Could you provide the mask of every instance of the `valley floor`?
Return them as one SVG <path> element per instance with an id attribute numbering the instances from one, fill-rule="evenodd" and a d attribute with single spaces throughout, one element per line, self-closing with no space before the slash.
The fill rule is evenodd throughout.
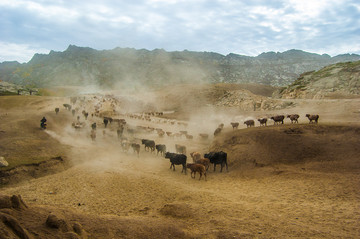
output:
<path id="1" fill-rule="evenodd" d="M 21 108 L 7 107 L 3 97 L 1 108 L 6 110 L 6 115 L 2 111 L 0 117 L 7 120 L 1 124 L 1 130 L 10 135 L 15 128 L 30 133 L 22 135 L 21 146 L 31 148 L 39 140 L 46 139 L 47 145 L 36 150 L 46 156 L 61 156 L 71 163 L 72 167 L 62 171 L 42 177 L 29 179 L 17 184 L 2 187 L 1 194 L 8 195 L 20 195 L 29 206 L 28 210 L 43 209 L 38 211 L 43 213 L 41 225 L 45 222 L 48 211 L 63 215 L 69 220 L 81 223 L 89 238 L 263 238 L 360 238 L 360 190 L 360 175 L 358 169 L 350 170 L 331 168 L 332 162 L 318 162 L 314 168 L 314 161 L 306 161 L 299 164 L 268 164 L 263 167 L 252 165 L 246 160 L 232 155 L 229 159 L 229 172 L 219 172 L 220 166 L 213 172 L 212 166 L 207 174 L 207 180 L 192 179 L 189 172 L 185 175 L 181 173 L 181 166 L 176 166 L 176 172 L 169 169 L 170 165 L 168 159 L 141 149 L 140 158 L 131 152 L 123 152 L 116 137 L 116 132 L 109 128 L 105 130 L 99 126 L 96 140 L 92 141 L 89 136 L 89 131 L 76 131 L 69 126 L 72 119 L 70 113 L 63 110 L 57 117 L 52 111 L 54 107 L 64 101 L 60 98 L 46 99 L 38 98 L 27 101 L 27 114 L 23 114 Z M 346 120 L 335 120 L 344 110 L 352 113 L 354 117 L 359 117 L 359 109 L 340 101 L 335 103 L 336 107 L 343 104 L 343 108 L 322 108 L 326 104 L 320 101 L 316 107 L 326 125 L 334 121 L 337 125 L 349 124 Z M 165 142 L 172 152 L 175 143 L 187 144 L 188 153 L 194 150 L 204 153 L 210 149 L 213 140 L 202 141 L 195 137 L 193 141 L 172 139 L 163 140 L 154 135 L 150 135 L 158 142 Z M 46 131 L 34 131 L 44 113 L 48 116 L 49 126 Z M 36 224 L 24 216 L 18 219 L 30 233 L 34 233 L 31 224 Z M 313 103 L 305 102 L 303 107 L 290 110 L 306 112 Z M 234 132 L 227 123 L 224 130 L 224 140 Z M 359 162 L 358 151 L 354 152 L 347 162 Z M 2 138 L 2 147 L 11 147 L 12 142 Z M 354 131 L 354 148 L 358 142 L 356 135 L 360 131 Z M 265 130 L 288 126 L 268 126 Z M 46 238 L 46 235 L 38 231 L 38 238 Z M 358 130 L 355 120 L 351 120 L 354 129 Z M 11 151 L 5 149 L 6 154 L 11 158 Z M 320 166 L 331 170 L 317 170 Z M 54 234 L 47 238 L 58 238 Z M 248 130 L 242 127 L 239 132 Z M 18 122 L 13 125 L 7 122 Z M 25 119 L 28 123 L 22 124 Z"/>

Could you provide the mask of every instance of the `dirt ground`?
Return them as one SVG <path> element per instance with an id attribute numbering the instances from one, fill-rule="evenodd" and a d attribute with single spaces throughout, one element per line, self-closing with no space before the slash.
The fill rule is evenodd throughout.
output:
<path id="1" fill-rule="evenodd" d="M 188 158 L 191 151 L 205 152 L 222 150 L 228 153 L 229 172 L 225 168 L 221 174 L 219 164 L 214 173 L 212 165 L 207 174 L 207 180 L 190 178 L 190 172 L 183 174 L 179 165 L 175 171 L 170 170 L 169 160 L 155 153 L 145 152 L 142 145 L 139 158 L 130 150 L 124 153 L 116 136 L 116 127 L 114 123 L 105 129 L 100 118 L 90 117 L 83 129 L 76 130 L 71 125 L 75 118 L 61 106 L 69 102 L 69 98 L 29 96 L 5 96 L 0 98 L 0 114 L 1 120 L 0 137 L 1 153 L 10 163 L 29 158 L 39 163 L 46 158 L 56 162 L 47 170 L 34 170 L 27 174 L 23 172 L 11 178 L 14 182 L 2 180 L 1 195 L 20 195 L 29 208 L 21 210 L 0 209 L 0 213 L 13 215 L 32 238 L 280 238 L 360 238 L 360 123 L 360 100 L 299 100 L 294 108 L 269 112 L 239 112 L 235 109 L 206 107 L 193 109 L 195 113 L 189 113 L 188 127 L 166 123 L 148 122 L 126 118 L 129 125 L 142 125 L 161 128 L 167 131 L 187 130 L 195 139 L 160 137 L 154 132 L 143 132 L 135 139 L 148 138 L 167 145 L 168 151 L 174 152 L 176 143 L 186 145 Z M 287 119 L 284 125 L 273 125 L 271 120 L 266 127 L 245 128 L 244 119 L 261 117 L 281 113 L 300 113 L 299 124 L 293 125 Z M 45 220 L 51 212 L 71 223 L 78 222 L 86 232 L 80 235 L 45 227 Z M 316 113 L 320 115 L 319 125 L 309 125 L 305 113 Z M 9 236 L 0 238 L 17 238 L 6 223 L 0 224 L 0 232 L 7 232 Z M 96 141 L 90 139 L 90 122 L 98 122 Z M 219 137 L 214 138 L 212 134 L 220 122 L 226 125 Z M 48 128 L 40 131 L 39 126 L 42 115 L 48 118 Z M 241 122 L 238 130 L 233 130 L 229 124 L 233 121 Z M 205 141 L 198 137 L 198 133 L 208 133 L 211 137 Z M 56 116 L 54 107 L 60 107 L 60 113 Z"/>

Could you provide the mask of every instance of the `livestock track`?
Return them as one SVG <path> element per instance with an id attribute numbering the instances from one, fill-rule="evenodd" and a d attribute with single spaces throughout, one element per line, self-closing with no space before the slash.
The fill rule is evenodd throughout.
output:
<path id="1" fill-rule="evenodd" d="M 193 238 L 241 238 L 330 237 L 357 237 L 359 196 L 358 190 L 352 186 L 360 182 L 358 174 L 345 174 L 341 172 L 327 173 L 302 169 L 311 166 L 311 162 L 302 166 L 280 165 L 275 167 L 243 168 L 232 168 L 231 163 L 236 158 L 229 158 L 229 172 L 220 173 L 218 168 L 215 174 L 210 167 L 206 181 L 193 180 L 189 174 L 181 174 L 181 166 L 176 166 L 175 172 L 169 169 L 170 165 L 169 160 L 150 152 L 145 152 L 142 144 L 139 158 L 131 151 L 123 152 L 116 134 L 117 125 L 111 123 L 106 129 L 101 123 L 103 118 L 89 117 L 84 128 L 75 129 L 71 125 L 71 121 L 77 118 L 67 111 L 60 110 L 59 115 L 55 115 L 54 108 L 43 111 L 48 118 L 49 126 L 46 132 L 62 144 L 72 146 L 66 156 L 75 165 L 67 170 L 59 173 L 32 180 L 26 183 L 12 187 L 4 188 L 3 194 L 19 194 L 30 204 L 54 206 L 79 211 L 93 215 L 119 216 L 129 218 L 160 218 L 163 224 L 171 224 L 180 228 Z M 159 137 L 155 131 L 137 133 L 132 137 L 136 140 L 143 138 L 155 140 L 156 144 L 165 144 L 170 152 L 175 152 L 175 143 L 187 146 L 187 154 L 193 151 L 208 152 L 209 146 L 213 139 L 212 133 L 218 124 L 214 124 L 207 133 L 211 136 L 209 140 L 202 140 L 195 136 L 193 140 L 182 137 Z M 196 136 L 191 124 L 186 128 L 173 124 L 165 124 L 135 119 L 127 119 L 127 124 L 134 127 L 141 125 L 154 128 L 161 127 L 165 131 L 178 132 L 183 129 Z M 92 141 L 90 137 L 92 119 L 98 123 L 96 140 Z M 231 125 L 224 122 L 224 134 L 233 131 Z M 59 120 L 62 114 L 67 114 L 68 121 Z M 283 126 L 279 125 L 258 129 L 263 130 Z M 253 129 L 238 129 L 249 131 Z"/>

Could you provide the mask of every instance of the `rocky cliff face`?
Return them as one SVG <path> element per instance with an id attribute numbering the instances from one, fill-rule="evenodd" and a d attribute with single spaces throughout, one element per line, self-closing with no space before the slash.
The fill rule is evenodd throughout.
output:
<path id="1" fill-rule="evenodd" d="M 294 98 L 307 99 L 340 98 L 355 98 L 360 97 L 360 60 L 355 62 L 340 63 L 327 66 L 317 71 L 308 72 L 303 74 L 292 84 L 274 94 L 274 96 L 287 99 L 296 99 Z"/>
<path id="2" fill-rule="evenodd" d="M 25 64 L 14 63 L 10 64 L 6 62 L 0 64 L 0 80 L 21 84 L 34 84 L 40 87 L 66 85 L 85 85 L 94 84 L 106 87 L 136 87 L 145 85 L 150 86 L 167 85 L 177 83 L 195 83 L 199 82 L 216 83 L 222 82 L 231 83 L 257 83 L 275 86 L 286 86 L 292 83 L 304 72 L 318 70 L 327 65 L 340 62 L 360 60 L 360 55 L 341 55 L 334 57 L 309 53 L 298 50 L 291 50 L 281 53 L 270 52 L 261 54 L 257 57 L 253 57 L 231 54 L 225 56 L 217 53 L 184 51 L 180 52 L 169 52 L 159 49 L 149 51 L 144 49 L 138 50 L 126 48 L 117 48 L 110 50 L 98 51 L 90 48 L 78 47 L 70 45 L 64 52 L 56 52 L 52 51 L 48 54 L 35 54 L 31 61 Z"/>

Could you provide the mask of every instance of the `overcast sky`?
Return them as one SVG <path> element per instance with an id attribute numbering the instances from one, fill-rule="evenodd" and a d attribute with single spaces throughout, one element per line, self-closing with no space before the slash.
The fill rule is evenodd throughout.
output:
<path id="1" fill-rule="evenodd" d="M 28 62 L 35 53 L 47 53 L 51 50 L 65 51 L 69 44 L 103 50 L 118 47 L 144 48 L 150 50 L 161 48 L 167 51 L 179 51 L 183 50 L 217 52 L 225 55 L 232 53 L 253 56 L 270 51 L 281 52 L 291 49 L 297 49 L 320 54 L 326 53 L 332 56 L 345 53 L 360 53 L 360 0 L 105 0 L 101 1 L 97 0 L 0 0 L 0 62 L 16 60 L 20 62 Z"/>

